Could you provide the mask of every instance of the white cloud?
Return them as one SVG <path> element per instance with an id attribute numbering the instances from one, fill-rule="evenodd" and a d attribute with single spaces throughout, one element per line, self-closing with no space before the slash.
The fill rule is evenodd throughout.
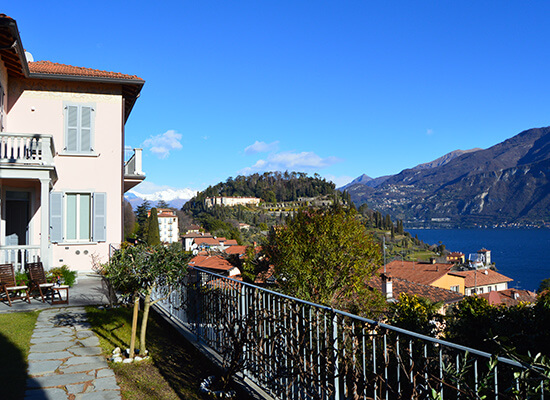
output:
<path id="1" fill-rule="evenodd" d="M 183 148 L 182 144 L 180 142 L 182 135 L 178 133 L 174 130 L 169 130 L 165 132 L 165 133 L 150 137 L 143 142 L 143 147 L 148 148 L 152 153 L 156 155 L 161 159 L 167 158 L 169 155 L 171 150 L 179 150 Z"/>
<path id="2" fill-rule="evenodd" d="M 245 148 L 244 152 L 248 155 L 259 153 L 262 153 L 269 152 L 277 150 L 279 142 L 277 141 L 268 144 L 264 142 L 255 141 L 255 143 Z"/>
<path id="3" fill-rule="evenodd" d="M 433 134 L 434 133 L 433 129 L 427 129 L 426 134 L 429 136 Z"/>
<path id="4" fill-rule="evenodd" d="M 248 174 L 256 172 L 275 171 L 304 171 L 304 172 L 321 169 L 342 161 L 336 157 L 331 157 L 323 158 L 312 152 L 303 152 L 299 153 L 291 152 L 282 152 L 271 154 L 264 160 L 258 160 L 253 166 L 242 169 L 239 173 Z"/>

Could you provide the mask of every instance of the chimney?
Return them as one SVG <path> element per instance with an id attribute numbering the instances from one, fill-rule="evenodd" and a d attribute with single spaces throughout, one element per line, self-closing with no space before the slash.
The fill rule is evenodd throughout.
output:
<path id="1" fill-rule="evenodd" d="M 431 264 L 435 264 L 436 262 L 436 258 L 432 257 L 431 256 L 430 261 Z"/>
<path id="2" fill-rule="evenodd" d="M 382 290 L 383 294 L 387 300 L 392 299 L 393 297 L 393 286 L 391 276 L 390 276 L 386 274 L 381 274 L 382 286 Z"/>

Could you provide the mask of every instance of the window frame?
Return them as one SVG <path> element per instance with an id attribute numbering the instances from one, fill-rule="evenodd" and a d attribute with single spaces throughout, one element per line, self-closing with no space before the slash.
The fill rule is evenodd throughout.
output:
<path id="1" fill-rule="evenodd" d="M 97 154 L 94 149 L 95 141 L 95 115 L 96 103 L 91 103 L 63 102 L 64 120 L 64 145 L 62 155 L 87 156 L 96 156 Z M 83 130 L 88 129 L 90 130 L 89 137 L 89 150 L 82 150 Z M 90 109 L 90 123 L 89 127 L 82 127 L 83 115 L 83 111 L 86 107 Z M 69 111 L 71 107 L 77 107 L 76 125 L 70 125 Z M 76 129 L 76 134 L 75 143 L 76 149 L 69 149 L 70 142 L 71 140 L 69 130 L 72 129 Z"/>
<path id="2" fill-rule="evenodd" d="M 66 242 L 77 243 L 88 243 L 92 241 L 93 231 L 92 233 L 93 217 L 93 210 L 92 206 L 93 200 L 93 194 L 89 192 L 80 191 L 78 192 L 66 192 L 64 198 L 64 217 L 63 236 Z M 87 211 L 88 211 L 87 219 L 88 225 L 88 237 L 84 238 L 80 237 L 81 231 L 82 216 L 81 211 L 82 202 L 81 201 L 81 196 L 88 196 L 89 198 Z M 69 216 L 69 205 L 69 197 L 75 196 L 75 212 L 74 221 L 75 223 L 74 230 L 75 238 L 68 238 L 69 234 L 69 222 L 72 222 Z"/>
<path id="3" fill-rule="evenodd" d="M 86 190 L 72 190 L 70 191 L 50 192 L 50 242 L 61 244 L 92 244 L 100 242 L 106 242 L 107 232 L 107 194 L 103 192 L 97 192 Z M 89 237 L 84 239 L 80 236 L 81 232 L 80 225 L 82 219 L 80 212 L 81 203 L 79 195 L 90 195 L 89 208 Z M 74 218 L 76 238 L 68 239 L 68 233 L 69 229 L 68 224 L 74 222 L 69 217 L 69 208 L 68 206 L 69 196 L 76 195 L 76 214 Z"/>

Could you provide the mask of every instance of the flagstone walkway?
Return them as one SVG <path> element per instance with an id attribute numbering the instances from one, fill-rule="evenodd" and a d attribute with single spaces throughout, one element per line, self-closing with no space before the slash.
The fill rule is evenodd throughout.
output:
<path id="1" fill-rule="evenodd" d="M 104 356 L 102 356 L 98 338 L 91 330 L 83 307 L 53 308 L 40 312 L 32 337 L 29 358 L 28 378 L 25 400 L 121 400 L 120 389 L 117 384 L 114 373 L 109 367 Z"/>

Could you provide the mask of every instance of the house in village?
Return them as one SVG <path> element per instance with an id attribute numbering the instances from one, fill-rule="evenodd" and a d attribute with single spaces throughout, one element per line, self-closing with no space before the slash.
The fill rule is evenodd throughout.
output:
<path id="1" fill-rule="evenodd" d="M 157 209 L 157 215 L 158 219 L 160 242 L 167 244 L 175 243 L 179 242 L 179 235 L 178 218 L 174 210 L 168 209 Z M 151 210 L 148 211 L 148 216 L 150 216 Z"/>
<path id="2" fill-rule="evenodd" d="M 514 280 L 501 274 L 489 268 L 485 268 L 481 269 L 477 269 L 462 271 L 456 271 L 455 274 L 465 278 L 465 294 L 467 295 L 487 293 L 493 291 L 498 291 L 507 290 L 509 281 L 510 282 Z"/>
<path id="3" fill-rule="evenodd" d="M 185 251 L 191 251 L 195 252 L 206 251 L 223 251 L 231 246 L 235 246 L 238 244 L 236 240 L 232 239 L 227 239 L 223 237 L 215 237 L 208 233 L 200 233 L 198 234 L 192 233 L 183 236 L 183 246 Z"/>
<path id="4" fill-rule="evenodd" d="M 394 260 L 379 269 L 379 273 L 385 273 L 395 278 L 424 285 L 430 285 L 465 295 L 465 277 L 453 270 L 453 264 L 441 263 L 408 261 Z"/>
<path id="5" fill-rule="evenodd" d="M 195 224 L 191 224 L 187 229 L 185 233 L 185 234 L 194 233 L 199 233 L 201 230 L 200 226 L 199 226 Z"/>
<path id="6" fill-rule="evenodd" d="M 440 312 L 444 314 L 447 307 L 448 306 L 462 300 L 464 296 L 458 292 L 427 284 L 423 284 L 402 279 L 384 273 L 374 276 L 368 281 L 368 287 L 379 290 L 385 297 L 388 302 L 393 302 L 398 301 L 399 297 L 402 293 L 409 295 L 415 295 L 429 300 L 434 303 L 441 303 Z"/>
<path id="7" fill-rule="evenodd" d="M 196 244 L 195 243 L 195 239 L 209 238 L 213 238 L 212 234 L 201 232 L 188 232 L 188 233 L 182 236 L 183 246 L 184 251 L 188 251 L 186 252 L 192 251 L 197 248 Z"/>
<path id="8" fill-rule="evenodd" d="M 47 268 L 67 264 L 72 270 L 91 271 L 93 254 L 105 262 L 112 247 L 117 245 L 123 240 L 122 207 L 124 193 L 145 179 L 141 163 L 141 150 L 137 148 L 128 162 L 124 160 L 125 134 L 124 127 L 145 81 L 137 76 L 73 66 L 46 61 L 34 62 L 31 55 L 25 52 L 16 21 L 0 13 L 0 263 L 13 261 L 19 268 L 26 262 L 41 260 Z"/>
<path id="9" fill-rule="evenodd" d="M 492 305 L 499 306 L 503 305 L 508 307 L 517 305 L 521 303 L 536 303 L 537 294 L 528 290 L 518 289 L 511 288 L 499 291 L 492 291 L 481 294 L 478 296 L 485 298 Z"/>
<path id="10" fill-rule="evenodd" d="M 210 255 L 212 254 L 200 254 L 202 255 L 197 255 L 190 260 L 188 266 L 201 268 L 218 274 L 235 278 L 235 277 L 240 276 L 241 272 L 237 267 L 235 267 L 220 254 Z"/>
<path id="11" fill-rule="evenodd" d="M 461 252 L 452 252 L 448 254 L 447 253 L 446 259 L 448 263 L 464 264 L 465 262 L 465 254 Z"/>

